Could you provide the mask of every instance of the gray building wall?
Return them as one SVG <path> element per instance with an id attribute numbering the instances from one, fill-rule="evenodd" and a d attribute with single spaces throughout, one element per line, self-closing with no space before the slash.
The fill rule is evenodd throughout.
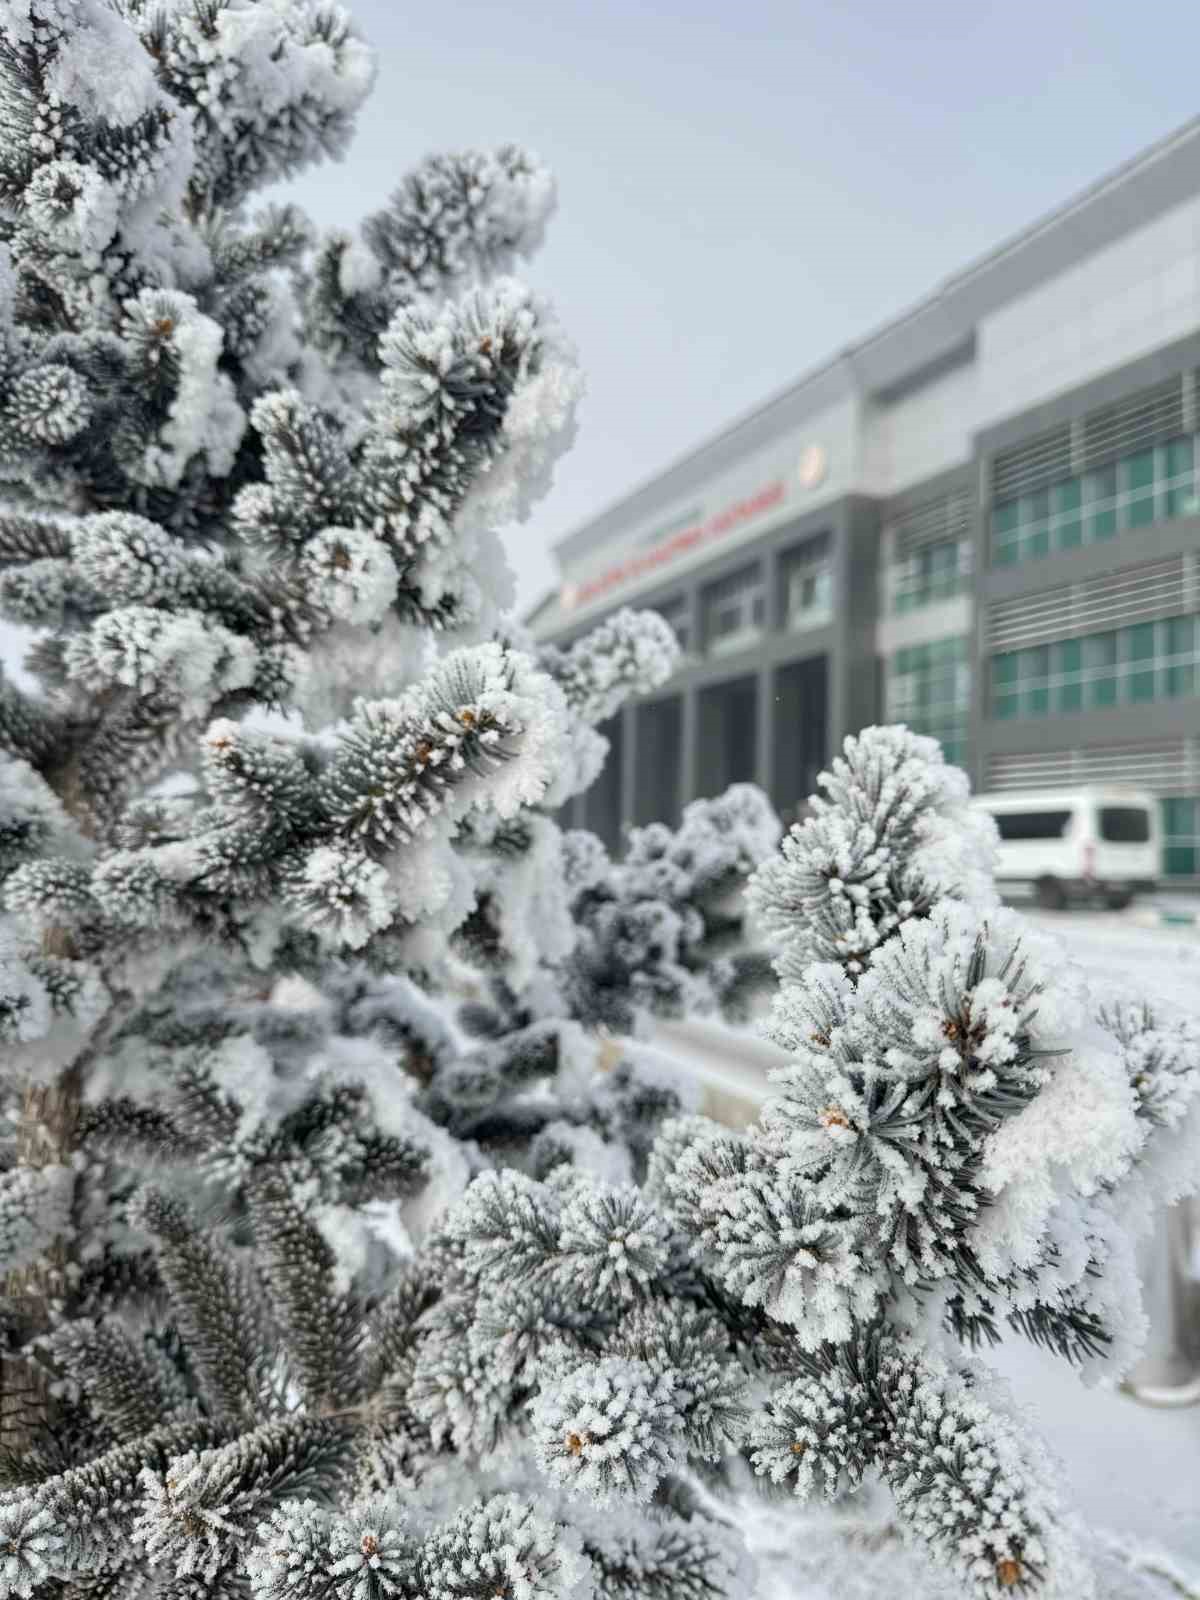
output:
<path id="1" fill-rule="evenodd" d="M 1050 402 L 1017 414 L 977 435 L 973 466 L 978 487 L 975 511 L 975 599 L 972 650 L 971 767 L 975 785 L 990 787 L 1000 757 L 1085 753 L 1128 747 L 1135 772 L 1137 749 L 1182 741 L 1186 745 L 1200 737 L 1200 701 L 1195 696 L 1001 721 L 990 715 L 991 661 L 987 637 L 991 609 L 999 603 L 1036 599 L 1072 584 L 1118 575 L 1135 581 L 1142 571 L 1177 555 L 1194 562 L 1200 555 L 1200 514 L 1163 519 L 1098 543 L 1086 543 L 1010 567 L 991 567 L 987 510 L 991 466 L 998 452 L 1064 423 L 1081 423 L 1099 408 L 1135 395 L 1161 381 L 1194 373 L 1200 366 L 1200 332 L 1076 388 Z M 1145 783 L 1161 792 L 1200 796 L 1200 774 L 1193 756 L 1176 783 L 1163 783 L 1147 765 Z M 1134 619 L 1116 610 L 1109 625 L 1117 629 Z M 1188 613 L 1200 612 L 1200 596 L 1193 587 Z M 1200 417 L 1191 418 L 1190 426 L 1200 433 Z"/>
<path id="2" fill-rule="evenodd" d="M 992 565 L 992 487 L 1000 457 L 1056 428 L 1066 435 L 1067 479 L 1102 459 L 1088 445 L 1097 411 L 1177 379 L 1181 409 L 1169 451 L 1191 439 L 1193 494 L 1200 485 L 1200 118 L 930 293 L 917 307 L 856 344 L 687 455 L 557 545 L 565 586 L 538 611 L 539 636 L 566 642 L 619 605 L 683 608 L 693 654 L 651 703 L 622 712 L 615 772 L 600 798 L 577 802 L 573 819 L 602 817 L 609 838 L 675 798 L 680 805 L 735 776 L 752 776 L 787 810 L 848 733 L 892 713 L 954 742 L 977 787 L 1019 788 L 1060 781 L 1139 781 L 1183 819 L 1173 872 L 1200 878 L 1200 503 L 1185 507 L 1155 487 L 1155 521 L 1006 566 Z M 680 562 L 675 575 L 640 565 L 677 516 L 698 525 L 769 479 L 782 486 L 773 526 L 755 536 L 751 516 L 705 561 L 705 543 L 655 555 Z M 763 573 L 767 604 L 763 630 L 732 653 L 705 650 L 704 604 L 709 587 L 752 563 Z M 936 604 L 916 557 L 904 573 L 893 552 L 933 546 L 917 526 L 930 504 L 964 492 L 965 520 L 946 514 L 971 562 Z M 789 549 L 821 533 L 828 535 L 833 606 L 821 626 L 794 627 L 786 617 L 784 573 Z M 1079 710 L 1065 711 L 1070 642 L 1108 630 L 1128 649 L 1115 704 L 1102 705 L 1079 673 Z M 1011 672 L 1028 638 L 1063 668 L 1045 702 L 993 694 L 996 665 Z M 1149 697 L 1136 703 L 1133 630 L 1151 615 L 1170 652 L 1192 653 L 1180 672 L 1168 660 Z M 826 465 L 811 481 L 797 469 L 814 448 Z M 1151 416 L 1157 475 L 1169 438 Z"/>
<path id="3" fill-rule="evenodd" d="M 692 646 L 684 665 L 664 688 L 623 708 L 619 764 L 619 816 L 606 815 L 601 833 L 613 841 L 625 827 L 648 821 L 646 795 L 667 790 L 662 772 L 647 776 L 647 763 L 672 765 L 678 806 L 739 780 L 756 782 L 785 810 L 810 793 L 813 768 L 824 765 L 844 735 L 879 717 L 874 631 L 879 506 L 869 498 L 852 495 L 792 521 L 636 598 L 638 608 L 661 609 L 684 604 Z M 706 593 L 721 580 L 753 564 L 763 572 L 767 604 L 763 631 L 743 649 L 715 656 L 704 654 L 704 602 Z M 823 625 L 796 630 L 787 624 L 781 569 L 788 552 L 823 533 L 828 536 L 833 585 L 831 616 Z M 819 755 L 806 764 L 810 779 L 798 794 L 794 759 L 781 763 L 777 755 L 783 745 L 803 750 L 813 731 L 788 718 L 798 687 L 797 665 L 823 661 L 824 699 Z M 736 701 L 736 742 L 752 749 L 752 756 L 729 769 L 724 706 Z M 647 727 L 665 727 L 665 708 L 678 706 L 678 744 L 647 738 Z M 595 826 L 596 805 L 579 796 L 568 809 L 567 820 L 573 826 Z M 563 645 L 595 625 L 591 620 L 559 638 Z"/>
<path id="4" fill-rule="evenodd" d="M 759 783 L 788 818 L 845 735 L 887 715 L 884 660 L 878 642 L 885 609 L 882 530 L 922 504 L 965 487 L 970 489 L 971 617 L 966 641 L 972 689 L 967 726 L 970 774 L 976 788 L 990 787 L 1005 758 L 1067 757 L 1128 747 L 1135 768 L 1138 749 L 1178 743 L 1185 752 L 1177 777 L 1146 780 L 1161 793 L 1200 797 L 1200 699 L 1192 697 L 1001 721 L 992 715 L 988 629 L 991 608 L 1109 575 L 1136 577 L 1140 570 L 1179 556 L 1200 563 L 1200 514 L 1181 516 L 1004 568 L 990 565 L 989 502 L 992 467 L 997 453 L 1064 422 L 1081 422 L 1100 407 L 1138 393 L 1158 381 L 1200 369 L 1200 333 L 975 435 L 971 460 L 890 497 L 849 494 L 632 598 L 636 606 L 683 609 L 691 648 L 685 663 L 667 686 L 623 711 L 620 741 L 604 796 L 575 802 L 568 817 L 573 824 L 595 826 L 615 845 L 626 827 L 677 814 L 684 803 L 742 777 Z M 763 574 L 767 609 L 761 634 L 734 653 L 708 655 L 704 640 L 706 594 L 722 579 L 752 565 Z M 832 583 L 832 613 L 823 624 L 798 630 L 789 625 L 783 575 L 788 552 L 820 535 L 827 535 Z M 1197 417 L 1197 478 L 1200 484 L 1200 421 Z M 1200 613 L 1200 586 L 1191 601 Z"/>

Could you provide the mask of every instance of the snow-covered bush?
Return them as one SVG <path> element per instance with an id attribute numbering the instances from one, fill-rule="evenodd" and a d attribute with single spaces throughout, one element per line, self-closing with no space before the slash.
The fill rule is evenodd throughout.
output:
<path id="1" fill-rule="evenodd" d="M 505 855 L 485 863 L 474 913 L 460 932 L 468 953 L 485 964 L 489 954 L 498 958 L 504 975 L 492 984 L 489 997 L 463 1011 L 464 1024 L 485 1035 L 539 1018 L 566 1016 L 616 1035 L 638 1034 L 653 1016 L 674 1018 L 719 1013 L 732 1020 L 744 1020 L 753 998 L 773 984 L 769 959 L 759 952 L 746 925 L 745 890 L 751 874 L 774 851 L 781 825 L 761 789 L 739 782 L 718 797 L 688 803 L 677 829 L 661 822 L 629 830 L 624 857 L 614 862 L 600 839 L 587 831 L 507 833 Z M 536 890 L 552 875 L 566 887 L 567 923 L 556 949 L 547 937 L 546 918 Z M 540 964 L 515 962 L 513 951 L 541 952 Z"/>
<path id="2" fill-rule="evenodd" d="M 538 1185 L 514 1173 L 477 1177 L 449 1228 L 454 1264 L 447 1300 L 430 1311 L 416 1404 L 430 1426 L 467 1451 L 505 1434 L 529 1405 L 541 1464 L 570 1493 L 642 1503 L 690 1478 L 712 1494 L 748 1495 L 747 1469 L 803 1505 L 832 1501 L 841 1523 L 814 1522 L 835 1573 L 855 1574 L 854 1538 L 875 1549 L 879 1512 L 856 1514 L 846 1498 L 866 1483 L 887 1491 L 894 1531 L 945 1574 L 946 1591 L 994 1600 L 1013 1592 L 1073 1599 L 1152 1592 L 1093 1549 L 1056 1493 L 1055 1471 L 1012 1398 L 972 1353 L 1009 1330 L 1054 1350 L 1090 1380 L 1128 1370 L 1145 1331 L 1131 1245 L 1156 1204 L 1195 1187 L 1200 1126 L 1200 1034 L 1187 1022 L 1160 1024 L 1140 1007 L 1097 1003 L 1059 947 L 997 903 L 989 878 L 989 826 L 968 809 L 966 776 L 946 766 L 935 742 L 892 727 L 850 738 L 810 816 L 754 874 L 747 897 L 776 940 L 780 983 L 769 1031 L 790 1057 L 757 1124 L 737 1135 L 695 1116 L 666 1123 L 641 1191 L 564 1167 Z"/>

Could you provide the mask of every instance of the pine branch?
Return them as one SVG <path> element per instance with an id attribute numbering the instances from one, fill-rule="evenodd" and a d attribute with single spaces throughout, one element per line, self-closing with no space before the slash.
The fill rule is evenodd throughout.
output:
<path id="1" fill-rule="evenodd" d="M 54 769 L 67 729 L 61 718 L 6 679 L 0 676 L 0 749 L 27 762 L 45 776 Z"/>
<path id="2" fill-rule="evenodd" d="M 312 240 L 312 228 L 304 214 L 294 205 L 267 206 L 256 218 L 253 228 L 239 230 L 224 224 L 226 219 L 219 219 L 213 237 L 213 284 L 222 286 L 234 284 L 247 277 L 256 277 L 266 270 L 296 263 Z"/>
<path id="3" fill-rule="evenodd" d="M 129 1219 L 151 1236 L 176 1320 L 209 1398 L 220 1413 L 231 1418 L 249 1415 L 259 1403 L 263 1388 L 263 1365 L 270 1347 L 270 1337 L 259 1301 L 239 1265 L 220 1252 L 218 1244 L 202 1235 L 181 1204 L 149 1186 L 138 1194 Z"/>
<path id="4" fill-rule="evenodd" d="M 615 1535 L 609 1540 L 585 1536 L 584 1549 L 596 1573 L 596 1593 L 600 1600 L 717 1600 L 729 1593 L 736 1569 L 727 1540 L 721 1539 L 713 1528 L 672 1518 L 653 1525 L 640 1537 L 623 1541 Z"/>
<path id="5" fill-rule="evenodd" d="M 855 1487 L 870 1468 L 879 1469 L 912 1533 L 974 1593 L 988 1597 L 1008 1589 L 1036 1588 L 1046 1576 L 1047 1543 L 1057 1513 L 1050 1485 L 1032 1461 L 1019 1455 L 1016 1428 L 974 1396 L 971 1383 L 898 1346 L 880 1324 L 861 1330 L 847 1346 L 826 1346 L 806 1362 L 807 1373 L 777 1392 L 757 1430 L 754 1464 L 778 1482 L 794 1478 L 801 1499 L 815 1492 L 831 1497 L 843 1487 Z"/>
<path id="6" fill-rule="evenodd" d="M 364 1393 L 377 1394 L 388 1380 L 404 1369 L 420 1338 L 420 1319 L 437 1301 L 440 1291 L 436 1280 L 418 1263 L 404 1263 L 391 1291 L 367 1319 L 364 1331 L 365 1355 L 363 1381 Z"/>
<path id="7" fill-rule="evenodd" d="M 142 1475 L 143 1500 L 135 1532 L 152 1567 L 164 1567 L 178 1579 L 190 1579 L 217 1593 L 231 1580 L 260 1517 L 283 1501 L 306 1497 L 327 1499 L 348 1459 L 355 1428 L 343 1420 L 318 1417 L 304 1417 L 263 1424 L 228 1443 L 177 1454 L 168 1462 L 147 1468 Z"/>
<path id="8" fill-rule="evenodd" d="M 161 1109 L 140 1104 L 128 1098 L 115 1098 L 82 1107 L 77 1125 L 76 1141 L 79 1148 L 91 1148 L 118 1154 L 127 1159 L 157 1161 L 178 1161 L 196 1155 L 201 1148 Z"/>
<path id="9" fill-rule="evenodd" d="M 0 513 L 0 566 L 6 567 L 22 565 L 27 562 L 49 559 L 68 560 L 72 552 L 71 533 L 58 522 L 47 518 L 24 516 L 11 511 Z"/>
<path id="10" fill-rule="evenodd" d="M 394 303 L 402 303 L 435 290 L 448 291 L 467 274 L 485 276 L 506 269 L 514 253 L 528 253 L 537 241 L 554 200 L 548 173 L 531 157 L 509 145 L 492 154 L 481 152 L 431 158 L 406 177 L 385 208 L 364 221 L 363 237 L 383 267 Z"/>
<path id="11" fill-rule="evenodd" d="M 335 1256 L 315 1225 L 305 1218 L 283 1179 L 266 1173 L 249 1184 L 248 1197 L 262 1271 L 291 1362 L 308 1406 L 315 1408 L 346 1404 L 358 1396 L 362 1380 L 360 1351 L 363 1334 L 360 1306 L 334 1289 Z"/>
<path id="12" fill-rule="evenodd" d="M 78 1320 L 60 1323 L 42 1343 L 56 1371 L 84 1389 L 94 1410 L 120 1443 L 131 1444 L 160 1425 L 163 1419 L 187 1400 L 181 1386 L 162 1360 L 155 1358 L 154 1347 L 113 1322 Z"/>
<path id="13" fill-rule="evenodd" d="M 52 1576 L 82 1579 L 128 1565 L 131 1539 L 141 1504 L 141 1479 L 144 1472 L 163 1472 L 171 1461 L 187 1450 L 209 1450 L 223 1442 L 223 1429 L 209 1421 L 198 1419 L 161 1426 L 141 1435 L 134 1444 L 117 1446 L 90 1462 L 41 1483 L 29 1495 L 9 1499 L 0 1506 L 0 1528 L 10 1548 L 5 1593 L 26 1593 Z"/>

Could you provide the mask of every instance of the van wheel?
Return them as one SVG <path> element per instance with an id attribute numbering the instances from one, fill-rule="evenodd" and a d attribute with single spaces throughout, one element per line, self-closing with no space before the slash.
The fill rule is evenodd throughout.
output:
<path id="1" fill-rule="evenodd" d="M 1129 891 L 1118 891 L 1107 894 L 1105 898 L 1106 907 L 1113 911 L 1122 911 L 1126 909 L 1132 904 L 1134 897 L 1133 893 Z"/>
<path id="2" fill-rule="evenodd" d="M 1040 909 L 1048 911 L 1063 911 L 1067 904 L 1067 895 L 1060 881 L 1052 877 L 1046 877 L 1038 880 L 1036 887 L 1036 904 Z"/>

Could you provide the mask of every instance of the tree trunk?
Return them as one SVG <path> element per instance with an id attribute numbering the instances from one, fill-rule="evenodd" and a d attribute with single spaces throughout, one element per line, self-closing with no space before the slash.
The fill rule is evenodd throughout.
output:
<path id="1" fill-rule="evenodd" d="M 17 1133 L 17 1155 L 20 1166 L 38 1169 L 66 1162 L 72 1150 L 82 1093 L 82 1058 L 51 1084 L 31 1086 L 24 1091 Z M 52 1428 L 52 1400 L 45 1375 L 30 1363 L 4 1359 L 0 1384 L 0 1441 L 7 1452 L 26 1453 Z M 23 1341 L 48 1331 L 52 1303 L 62 1297 L 67 1289 L 68 1250 L 65 1242 L 57 1239 L 42 1261 L 7 1274 L 3 1286 L 4 1308 Z"/>
<path id="2" fill-rule="evenodd" d="M 84 1065 L 107 1030 L 103 1019 L 89 1041 L 81 1041 L 74 1063 L 49 1084 L 30 1084 L 24 1089 L 17 1132 L 17 1164 L 22 1167 L 39 1169 L 68 1162 L 73 1149 L 83 1091 Z M 66 1293 L 69 1250 L 66 1241 L 57 1239 L 39 1263 L 6 1274 L 3 1284 L 3 1307 L 9 1326 L 9 1339 L 15 1334 L 21 1344 L 49 1329 L 51 1306 Z M 7 1357 L 0 1359 L 0 1443 L 7 1452 L 24 1453 L 53 1430 L 53 1407 L 46 1376 L 32 1364 Z M 42 954 L 69 959 L 78 954 L 70 930 L 50 927 L 42 935 Z M 77 818 L 83 809 L 78 803 L 72 809 Z"/>
<path id="3" fill-rule="evenodd" d="M 112 1011 L 87 1040 L 81 1040 L 74 1062 L 51 1084 L 25 1088 L 17 1137 L 18 1165 L 37 1168 L 64 1163 L 73 1151 L 86 1067 L 107 1035 L 112 1021 Z M 121 703 L 124 691 L 112 687 L 90 697 L 86 715 L 75 718 L 62 760 L 41 774 L 85 839 L 96 839 L 98 827 L 83 780 L 85 746 L 104 739 L 106 714 Z M 31 1365 L 11 1360 L 0 1342 L 0 1450 L 23 1452 L 53 1431 L 53 1410 L 46 1380 Z M 28 1329 L 21 1342 L 49 1328 L 51 1304 L 66 1292 L 69 1245 L 58 1239 L 38 1265 L 6 1274 L 0 1292 L 0 1312 L 10 1328 L 0 1330 L 0 1340 L 13 1328 Z M 42 934 L 42 954 L 70 959 L 79 955 L 71 929 L 53 926 Z M 96 509 L 87 495 L 76 489 L 64 509 L 79 518 Z"/>

